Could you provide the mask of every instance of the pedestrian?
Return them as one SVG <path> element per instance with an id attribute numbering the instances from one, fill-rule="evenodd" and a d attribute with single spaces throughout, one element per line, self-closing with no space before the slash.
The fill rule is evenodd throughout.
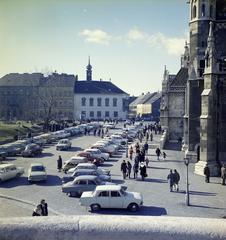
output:
<path id="1" fill-rule="evenodd" d="M 133 149 L 132 144 L 129 149 L 129 156 L 130 160 L 132 160 L 133 154 Z"/>
<path id="2" fill-rule="evenodd" d="M 147 131 L 146 133 L 146 141 L 150 140 L 149 139 L 149 135 Z"/>
<path id="3" fill-rule="evenodd" d="M 133 166 L 134 178 L 135 180 L 137 177 L 139 167 L 139 163 L 137 162 L 135 162 Z"/>
<path id="4" fill-rule="evenodd" d="M 123 179 L 126 179 L 127 171 L 127 165 L 125 160 L 123 160 L 123 162 L 121 164 L 121 170 L 123 175 Z"/>
<path id="5" fill-rule="evenodd" d="M 153 141 L 153 133 L 151 131 L 150 137 L 150 141 Z"/>
<path id="6" fill-rule="evenodd" d="M 169 183 L 170 188 L 170 192 L 174 191 L 173 190 L 174 180 L 174 175 L 172 171 L 172 170 L 171 168 L 169 175 L 168 173 L 167 179 Z"/>
<path id="7" fill-rule="evenodd" d="M 146 176 L 147 178 L 146 165 L 145 167 L 144 162 L 141 162 L 140 166 L 139 170 L 140 168 L 140 174 L 143 182 L 145 179 Z"/>
<path id="8" fill-rule="evenodd" d="M 42 199 L 39 205 L 41 209 L 41 216 L 48 216 L 48 204 L 44 201 L 46 200 Z"/>
<path id="9" fill-rule="evenodd" d="M 147 141 L 146 141 L 144 145 L 145 154 L 147 155 L 148 153 L 148 149 L 149 147 Z"/>
<path id="10" fill-rule="evenodd" d="M 165 152 L 161 153 L 163 154 L 163 160 L 165 160 L 167 155 L 166 154 Z"/>
<path id="11" fill-rule="evenodd" d="M 132 165 L 131 164 L 128 160 L 127 163 L 127 174 L 130 179 L 132 177 L 130 176 L 131 174 Z"/>
<path id="12" fill-rule="evenodd" d="M 161 154 L 161 151 L 158 147 L 156 150 L 157 159 L 158 161 Z"/>
<path id="13" fill-rule="evenodd" d="M 174 189 L 178 192 L 179 191 L 179 187 L 180 175 L 177 171 L 178 170 L 174 169 L 173 177 L 174 179 L 173 180 L 174 184 L 172 185 L 174 185 Z"/>
<path id="14" fill-rule="evenodd" d="M 57 160 L 57 168 L 59 172 L 61 171 L 62 167 L 62 159 L 60 154 Z"/>
<path id="15" fill-rule="evenodd" d="M 104 129 L 102 129 L 101 134 L 101 138 L 104 138 Z"/>
<path id="16" fill-rule="evenodd" d="M 139 155 L 140 159 L 139 158 L 140 162 L 144 162 L 145 160 L 145 152 L 146 151 L 142 150 Z"/>
<path id="17" fill-rule="evenodd" d="M 42 212 L 40 204 L 38 205 L 37 205 L 33 211 L 32 216 L 41 216 L 42 214 Z"/>
<path id="18" fill-rule="evenodd" d="M 209 183 L 210 174 L 210 170 L 208 166 L 206 165 L 204 169 L 205 181 L 207 183 Z"/>
<path id="19" fill-rule="evenodd" d="M 149 164 L 149 160 L 147 156 L 145 160 L 146 166 L 148 169 L 149 165 L 148 167 Z"/>
<path id="20" fill-rule="evenodd" d="M 140 160 L 140 154 L 136 154 L 134 161 L 135 163 L 139 164 Z"/>
<path id="21" fill-rule="evenodd" d="M 224 164 L 221 168 L 221 175 L 222 181 L 222 185 L 225 185 L 226 175 L 226 165 Z"/>

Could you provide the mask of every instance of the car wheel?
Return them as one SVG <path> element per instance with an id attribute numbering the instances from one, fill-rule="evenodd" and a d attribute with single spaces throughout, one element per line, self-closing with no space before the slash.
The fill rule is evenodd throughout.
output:
<path id="1" fill-rule="evenodd" d="M 92 204 L 90 207 L 92 212 L 94 212 L 100 210 L 100 208 L 101 208 L 99 204 Z"/>
<path id="2" fill-rule="evenodd" d="M 134 212 L 138 211 L 139 207 L 136 203 L 130 203 L 128 207 L 128 209 L 132 212 Z"/>

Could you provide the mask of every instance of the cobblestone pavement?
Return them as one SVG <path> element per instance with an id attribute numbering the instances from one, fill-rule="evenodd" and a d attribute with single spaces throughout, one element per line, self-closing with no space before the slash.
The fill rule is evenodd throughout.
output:
<path id="1" fill-rule="evenodd" d="M 125 159 L 125 150 L 115 156 L 105 163 L 104 167 L 111 170 L 113 182 L 127 185 L 129 191 L 137 191 L 142 193 L 144 197 L 144 206 L 139 212 L 135 213 L 119 210 L 103 210 L 96 214 L 131 215 L 129 214 L 156 216 L 176 216 L 199 217 L 221 218 L 226 215 L 226 187 L 220 184 L 220 178 L 211 178 L 209 184 L 204 182 L 204 177 L 193 174 L 194 167 L 194 163 L 189 164 L 190 200 L 191 206 L 185 206 L 185 200 L 186 178 L 186 167 L 183 161 L 184 152 L 173 150 L 165 150 L 167 157 L 165 161 L 161 158 L 159 162 L 155 155 L 155 148 L 159 145 L 160 135 L 154 135 L 154 141 L 149 143 L 150 146 L 148 156 L 150 160 L 148 171 L 148 176 L 145 181 L 130 179 L 123 180 L 120 170 L 121 159 Z M 70 198 L 61 192 L 61 187 L 60 178 L 63 174 L 56 171 L 56 159 L 59 152 L 55 152 L 55 146 L 50 146 L 45 149 L 43 158 L 37 159 L 46 164 L 49 175 L 49 181 L 45 184 L 38 184 L 28 185 L 26 178 L 26 174 L 19 179 L 6 182 L 1 185 L 0 190 L 0 195 L 10 196 L 13 199 L 8 199 L 0 197 L 0 217 L 25 216 L 30 216 L 35 205 L 41 198 L 45 198 L 49 204 L 50 210 L 50 215 L 63 214 L 63 215 L 76 214 L 91 214 L 87 209 L 80 206 L 78 202 L 79 198 Z M 180 187 L 179 192 L 170 192 L 168 183 L 166 179 L 170 169 L 177 169 L 181 176 Z M 98 137 L 86 136 L 73 139 L 74 150 L 82 149 L 97 141 Z M 18 158 L 13 160 L 17 165 L 27 166 L 34 160 L 28 159 Z M 64 160 L 68 157 L 73 156 L 75 152 L 61 152 Z M 20 201 L 14 201 L 18 199 L 24 201 L 24 204 Z"/>

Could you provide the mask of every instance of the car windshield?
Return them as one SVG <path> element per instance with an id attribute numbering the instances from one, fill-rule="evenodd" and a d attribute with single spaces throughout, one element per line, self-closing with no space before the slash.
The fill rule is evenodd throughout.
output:
<path id="1" fill-rule="evenodd" d="M 44 171 L 44 167 L 42 166 L 32 166 L 31 169 L 33 171 Z"/>

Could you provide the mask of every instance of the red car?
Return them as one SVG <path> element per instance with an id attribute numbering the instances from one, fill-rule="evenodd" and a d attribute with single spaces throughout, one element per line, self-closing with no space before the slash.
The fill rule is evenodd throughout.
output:
<path id="1" fill-rule="evenodd" d="M 101 158 L 99 158 L 92 156 L 92 154 L 88 152 L 83 151 L 79 153 L 78 152 L 77 156 L 86 157 L 88 160 L 89 161 L 92 163 L 96 164 L 97 165 L 103 164 L 104 162 L 105 161 Z"/>

